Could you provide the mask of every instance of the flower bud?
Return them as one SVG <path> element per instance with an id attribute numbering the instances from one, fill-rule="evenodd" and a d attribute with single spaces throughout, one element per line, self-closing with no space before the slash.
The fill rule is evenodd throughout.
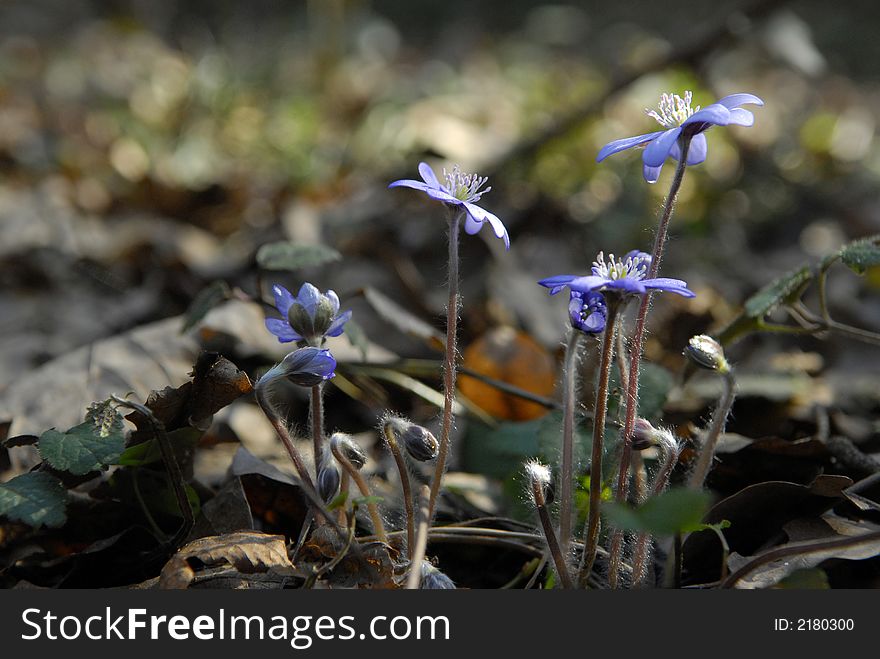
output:
<path id="1" fill-rule="evenodd" d="M 633 450 L 641 451 L 651 447 L 657 446 L 660 442 L 658 430 L 652 426 L 650 422 L 643 418 L 638 418 L 634 424 L 632 436 L 632 446 Z"/>
<path id="2" fill-rule="evenodd" d="M 531 460 L 526 463 L 524 468 L 533 492 L 539 488 L 544 498 L 544 505 L 550 505 L 556 497 L 552 483 L 552 476 L 550 468 L 535 460 Z"/>
<path id="3" fill-rule="evenodd" d="M 351 436 L 341 432 L 337 432 L 332 435 L 330 439 L 330 444 L 333 449 L 338 452 L 344 457 L 358 470 L 362 469 L 367 460 L 367 455 Z"/>
<path id="4" fill-rule="evenodd" d="M 329 503 L 335 496 L 339 488 L 341 479 L 339 470 L 336 462 L 331 455 L 324 458 L 317 480 L 317 487 L 318 493 L 322 501 Z"/>
<path id="5" fill-rule="evenodd" d="M 421 567 L 420 589 L 456 589 L 455 585 L 450 578 L 436 568 L 427 561 L 423 561 Z"/>
<path id="6" fill-rule="evenodd" d="M 684 351 L 685 355 L 693 361 L 696 365 L 706 369 L 716 371 L 723 374 L 729 372 L 730 368 L 724 354 L 722 346 L 713 338 L 706 335 L 697 335 L 690 339 L 687 346 Z"/>
<path id="7" fill-rule="evenodd" d="M 386 421 L 386 429 L 390 428 L 399 443 L 403 445 L 409 455 L 416 461 L 424 462 L 436 458 L 439 451 L 439 442 L 431 432 L 421 426 L 396 417 L 389 417 Z"/>

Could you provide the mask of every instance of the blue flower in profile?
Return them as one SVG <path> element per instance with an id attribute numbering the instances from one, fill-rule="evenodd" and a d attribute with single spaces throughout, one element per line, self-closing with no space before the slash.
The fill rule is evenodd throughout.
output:
<path id="1" fill-rule="evenodd" d="M 271 381 L 276 378 L 284 378 L 299 386 L 312 387 L 335 376 L 337 362 L 328 349 L 324 349 L 313 347 L 302 347 L 286 355 L 282 361 L 264 374 L 260 379 L 259 383 L 263 386 L 268 386 Z"/>
<path id="2" fill-rule="evenodd" d="M 332 289 L 323 294 L 314 286 L 307 282 L 302 285 L 296 298 L 284 287 L 276 284 L 272 288 L 276 307 L 283 319 L 269 318 L 265 320 L 266 328 L 283 343 L 294 341 L 308 343 L 322 341 L 326 337 L 335 337 L 343 333 L 345 323 L 351 318 L 351 311 L 339 312 L 340 300 Z"/>
<path id="3" fill-rule="evenodd" d="M 707 142 L 704 132 L 712 126 L 724 126 L 731 125 L 752 126 L 754 122 L 753 113 L 740 107 L 745 104 L 764 105 L 763 101 L 756 96 L 746 93 L 739 93 L 727 96 L 702 109 L 698 106 L 691 108 L 692 93 L 688 91 L 683 97 L 673 94 L 662 94 L 657 110 L 646 110 L 647 114 L 664 126 L 664 130 L 613 141 L 607 144 L 600 150 L 596 160 L 600 162 L 612 154 L 638 146 L 646 145 L 643 155 L 643 174 L 647 183 L 655 183 L 658 179 L 663 165 L 668 156 L 680 161 L 679 137 L 683 134 L 691 138 L 687 156 L 687 165 L 698 165 L 707 158 Z"/>
<path id="4" fill-rule="evenodd" d="M 574 290 L 570 291 L 569 312 L 570 321 L 573 328 L 589 334 L 598 334 L 604 330 L 607 316 L 607 307 L 603 294 L 592 291 L 583 293 Z"/>
<path id="5" fill-rule="evenodd" d="M 422 191 L 432 198 L 453 206 L 461 207 L 466 213 L 464 232 L 473 235 L 480 231 L 484 223 L 488 222 L 496 236 L 503 239 L 506 248 L 509 249 L 510 243 L 508 232 L 499 218 L 475 203 L 480 200 L 482 195 L 491 190 L 491 187 L 481 189 L 488 179 L 474 174 L 463 174 L 457 164 L 450 173 L 443 169 L 445 184 L 441 184 L 431 167 L 426 162 L 421 162 L 418 169 L 423 181 L 405 179 L 392 182 L 388 187 L 408 187 Z"/>
<path id="6" fill-rule="evenodd" d="M 621 294 L 644 294 L 650 291 L 663 291 L 675 293 L 684 297 L 694 297 L 695 295 L 682 280 L 667 278 L 646 278 L 652 257 L 644 252 L 632 251 L 622 259 L 616 259 L 612 253 L 606 263 L 603 252 L 599 253 L 592 267 L 592 274 L 584 276 L 568 275 L 559 275 L 541 280 L 539 284 L 550 289 L 550 294 L 556 294 L 567 286 L 574 293 L 586 294 L 598 291 L 607 293 L 615 291 Z"/>

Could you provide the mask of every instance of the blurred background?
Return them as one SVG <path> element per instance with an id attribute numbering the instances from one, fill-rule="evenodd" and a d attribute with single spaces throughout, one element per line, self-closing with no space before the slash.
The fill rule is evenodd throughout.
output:
<path id="1" fill-rule="evenodd" d="M 346 0 L 219 2 L 35 0 L 0 4 L 0 418 L 10 436 L 76 424 L 88 403 L 112 392 L 139 394 L 184 381 L 199 347 L 219 349 L 252 375 L 285 352 L 261 327 L 274 281 L 295 289 L 305 280 L 337 291 L 359 326 L 357 337 L 334 339 L 333 352 L 350 365 L 328 390 L 329 427 L 369 433 L 384 406 L 394 406 L 426 423 L 435 423 L 435 400 L 417 384 L 439 388 L 431 329 L 441 330 L 445 296 L 445 229 L 443 209 L 414 192 L 385 188 L 394 179 L 415 177 L 419 161 L 488 174 L 493 189 L 482 202 L 505 221 L 512 237 L 510 253 L 487 232 L 463 239 L 463 350 L 466 367 L 553 399 L 558 351 L 566 329 L 565 303 L 534 284 L 544 276 L 587 271 L 596 253 L 650 249 L 654 221 L 673 172 L 670 165 L 653 187 L 643 182 L 639 152 L 625 152 L 596 165 L 596 151 L 609 140 L 655 130 L 644 108 L 654 108 L 661 93 L 691 90 L 701 106 L 733 92 L 751 92 L 766 100 L 752 128 L 712 129 L 707 162 L 687 171 L 663 273 L 686 279 L 698 294 L 694 301 L 664 298 L 656 303 L 647 358 L 658 366 L 667 416 L 700 414 L 715 394 L 680 391 L 681 350 L 690 335 L 724 328 L 754 291 L 803 262 L 815 263 L 848 241 L 880 231 L 880 73 L 880 5 L 870 1 L 591 2 Z M 877 348 L 841 338 L 751 335 L 729 349 L 742 374 L 743 396 L 731 428 L 750 437 L 810 434 L 791 419 L 811 420 L 815 403 L 837 408 L 857 438 L 877 441 Z M 457 430 L 469 438 L 454 467 L 502 476 L 481 454 L 500 423 L 539 420 L 549 406 L 505 396 L 464 376 L 462 386 L 472 406 Z M 834 317 L 860 327 L 880 329 L 879 272 L 858 278 L 844 268 L 830 273 L 829 290 Z M 283 240 L 338 249 L 340 261 L 290 272 L 260 267 L 255 256 L 262 245 Z M 246 440 L 261 427 L 267 448 L 275 444 L 248 402 L 224 411 L 217 435 Z M 198 294 L 215 283 L 215 303 L 233 297 L 184 334 L 182 318 Z M 370 373 L 363 364 L 395 364 L 398 357 L 423 361 Z M 225 453 L 216 462 L 216 480 L 230 461 Z M 427 324 L 414 327 L 400 309 Z"/>

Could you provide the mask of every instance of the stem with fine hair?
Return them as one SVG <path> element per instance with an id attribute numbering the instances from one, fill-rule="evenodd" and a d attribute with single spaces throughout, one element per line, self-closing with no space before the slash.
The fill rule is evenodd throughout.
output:
<path id="1" fill-rule="evenodd" d="M 550 554 L 554 562 L 558 576 L 564 589 L 570 589 L 574 587 L 568 568 L 565 556 L 556 537 L 554 528 L 547 508 L 544 492 L 544 484 L 532 478 L 531 484 L 533 500 L 535 505 L 539 520 L 541 524 Z"/>
<path id="2" fill-rule="evenodd" d="M 607 313 L 601 351 L 593 414 L 593 431 L 590 470 L 590 484 L 588 516 L 584 539 L 584 550 L 581 558 L 578 581 L 581 586 L 585 585 L 594 563 L 598 547 L 602 478 L 602 464 L 605 422 L 606 417 L 611 369 L 614 353 L 614 345 L 620 300 L 613 297 L 612 293 L 607 296 Z"/>
<path id="3" fill-rule="evenodd" d="M 363 497 L 367 498 L 367 508 L 373 524 L 375 534 L 380 541 L 387 544 L 388 540 L 387 534 L 376 504 L 373 500 L 368 484 L 360 473 L 346 456 L 331 442 L 331 450 L 334 456 L 339 463 L 358 487 Z"/>
<path id="4" fill-rule="evenodd" d="M 408 470 L 394 433 L 390 423 L 384 423 L 383 430 L 389 447 L 398 468 L 405 508 L 407 529 L 407 552 L 408 556 L 412 561 L 414 548 L 414 514 L 412 494 Z"/>
<path id="5" fill-rule="evenodd" d="M 429 509 L 430 491 L 427 485 L 422 485 L 419 491 L 419 522 L 418 531 L 413 551 L 411 555 L 411 561 L 406 586 L 407 589 L 418 589 L 420 585 L 422 564 L 426 552 L 431 518 L 431 514 Z"/>
<path id="6" fill-rule="evenodd" d="M 265 395 L 258 383 L 254 390 L 257 402 L 264 414 L 272 425 L 285 448 L 295 468 L 300 479 L 312 492 L 316 492 L 315 486 L 309 474 L 305 464 L 299 452 L 296 448 L 287 428 L 274 411 L 269 403 L 265 399 Z"/>
<path id="7" fill-rule="evenodd" d="M 310 423 L 313 442 L 313 446 L 315 469 L 316 481 L 319 477 L 323 453 L 324 428 L 323 427 L 323 382 L 311 387 L 310 396 Z"/>
<path id="8" fill-rule="evenodd" d="M 690 476 L 688 483 L 689 488 L 698 490 L 702 488 L 706 478 L 711 468 L 716 446 L 724 427 L 735 398 L 735 380 L 731 370 L 727 370 L 723 375 L 724 388 L 715 410 L 710 427 L 700 450 L 696 465 Z"/>
<path id="9" fill-rule="evenodd" d="M 653 481 L 652 494 L 656 497 L 663 493 L 669 481 L 670 474 L 678 460 L 679 452 L 678 442 L 661 442 L 659 446 L 661 453 L 660 465 Z M 639 586 L 647 576 L 647 562 L 651 537 L 650 533 L 643 531 L 637 537 L 633 557 L 632 586 Z"/>
<path id="10" fill-rule="evenodd" d="M 564 362 L 564 379 L 562 456 L 561 465 L 559 535 L 562 555 L 567 557 L 570 541 L 572 524 L 571 519 L 572 507 L 574 462 L 573 458 L 575 402 L 576 394 L 576 377 L 578 357 L 578 351 L 581 333 L 578 329 L 572 327 L 566 347 Z"/>
<path id="11" fill-rule="evenodd" d="M 626 413 L 622 441 L 622 451 L 616 488 L 616 502 L 625 503 L 629 493 L 629 481 L 628 477 L 631 457 L 631 438 L 637 414 L 638 402 L 638 391 L 641 355 L 643 350 L 646 321 L 652 295 L 650 291 L 642 296 L 633 333 L 626 397 Z M 687 157 L 690 145 L 690 137 L 683 134 L 679 141 L 680 154 L 673 180 L 662 210 L 651 256 L 651 262 L 646 278 L 656 278 L 658 274 L 666 243 L 669 222 L 672 215 L 676 199 L 685 174 Z M 621 530 L 615 529 L 611 537 L 609 564 L 609 586 L 616 588 L 620 569 L 623 535 Z"/>
<path id="12" fill-rule="evenodd" d="M 447 332 L 443 379 L 444 391 L 444 405 L 439 450 L 435 470 L 431 484 L 428 505 L 428 515 L 429 523 L 433 516 L 445 469 L 449 448 L 455 398 L 456 361 L 457 355 L 457 326 L 459 302 L 459 257 L 458 250 L 460 225 L 463 214 L 451 209 L 449 221 L 448 251 L 449 255 L 448 277 Z"/>

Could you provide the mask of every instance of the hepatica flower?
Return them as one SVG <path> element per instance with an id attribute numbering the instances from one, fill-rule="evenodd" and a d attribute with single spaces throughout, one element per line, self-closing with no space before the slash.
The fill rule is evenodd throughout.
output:
<path id="1" fill-rule="evenodd" d="M 351 311 L 339 312 L 339 298 L 332 289 L 323 294 L 311 283 L 304 283 L 295 298 L 285 287 L 275 284 L 272 289 L 277 310 L 281 313 L 283 319 L 269 318 L 265 320 L 266 328 L 283 343 L 295 341 L 309 343 L 321 340 L 325 337 L 334 337 L 342 334 L 345 323 L 351 318 Z"/>
<path id="2" fill-rule="evenodd" d="M 583 293 L 574 290 L 570 291 L 569 314 L 571 325 L 582 332 L 590 334 L 601 333 L 605 328 L 607 313 L 607 306 L 604 298 L 601 293 L 592 291 L 587 293 Z"/>
<path id="3" fill-rule="evenodd" d="M 688 91 L 682 96 L 664 93 L 656 110 L 645 109 L 647 113 L 663 126 L 664 130 L 610 142 L 601 149 L 597 157 L 597 163 L 615 153 L 638 146 L 645 146 L 643 157 L 643 173 L 647 183 L 656 183 L 665 160 L 670 156 L 679 161 L 681 154 L 679 137 L 683 135 L 691 139 L 687 155 L 687 165 L 696 165 L 703 162 L 707 155 L 707 142 L 704 132 L 713 125 L 720 126 L 734 125 L 751 126 L 754 121 L 753 113 L 740 107 L 745 104 L 763 105 L 763 100 L 751 94 L 740 93 L 727 96 L 704 108 L 692 107 L 692 93 Z"/>
<path id="4" fill-rule="evenodd" d="M 599 253 L 592 267 L 592 274 L 584 276 L 560 275 L 540 280 L 539 284 L 550 289 L 550 295 L 555 294 L 567 287 L 574 293 L 585 295 L 596 292 L 627 294 L 644 294 L 650 291 L 665 291 L 675 293 L 685 297 L 695 297 L 694 293 L 687 288 L 686 282 L 677 279 L 665 278 L 646 278 L 651 256 L 643 252 L 632 251 L 622 259 L 616 259 L 612 253 L 606 263 L 603 251 Z"/>
<path id="5" fill-rule="evenodd" d="M 260 383 L 268 383 L 278 377 L 282 377 L 300 386 L 311 387 L 335 376 L 336 361 L 328 349 L 324 349 L 313 347 L 303 347 L 292 352 L 260 378 Z"/>
<path id="6" fill-rule="evenodd" d="M 491 190 L 491 187 L 483 188 L 488 178 L 472 174 L 463 174 L 457 164 L 450 173 L 443 169 L 445 184 L 441 183 L 430 166 L 423 162 L 418 165 L 422 181 L 405 179 L 392 182 L 388 187 L 407 187 L 423 191 L 430 197 L 453 207 L 460 207 L 466 214 L 464 229 L 466 233 L 473 235 L 480 231 L 484 223 L 488 222 L 496 236 L 503 239 L 506 248 L 509 249 L 510 242 L 508 232 L 499 218 L 475 203 L 480 200 L 482 195 Z"/>

